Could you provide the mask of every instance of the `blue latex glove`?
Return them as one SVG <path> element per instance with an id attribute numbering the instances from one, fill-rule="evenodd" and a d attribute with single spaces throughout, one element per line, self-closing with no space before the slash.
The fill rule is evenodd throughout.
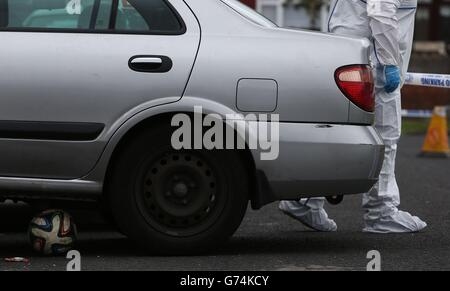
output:
<path id="1" fill-rule="evenodd" d="M 389 66 L 385 66 L 385 75 L 386 81 L 385 86 L 385 90 L 387 93 L 391 93 L 395 91 L 399 86 L 401 82 L 400 71 L 398 67 L 393 65 L 387 65 Z"/>

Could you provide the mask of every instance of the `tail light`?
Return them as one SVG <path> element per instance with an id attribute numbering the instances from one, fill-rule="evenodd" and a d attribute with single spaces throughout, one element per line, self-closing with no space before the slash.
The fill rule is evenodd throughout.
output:
<path id="1" fill-rule="evenodd" d="M 335 79 L 338 86 L 345 96 L 361 109 L 370 112 L 374 111 L 375 98 L 374 95 L 374 80 L 371 67 L 367 65 L 353 65 L 342 67 L 336 70 L 335 75 Z"/>

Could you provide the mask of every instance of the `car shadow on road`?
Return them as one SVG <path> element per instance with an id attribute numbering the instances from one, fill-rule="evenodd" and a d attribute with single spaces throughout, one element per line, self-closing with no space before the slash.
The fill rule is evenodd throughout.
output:
<path id="1" fill-rule="evenodd" d="M 304 237 L 299 237 L 303 234 L 296 233 L 294 236 L 279 238 L 279 234 L 274 234 L 278 237 L 270 236 L 234 237 L 228 242 L 221 247 L 213 248 L 209 251 L 199 250 L 193 250 L 193 253 L 187 256 L 191 257 L 200 256 L 229 256 L 252 255 L 285 255 L 292 254 L 299 255 L 303 254 L 307 255 L 312 253 L 332 256 L 338 254 L 343 255 L 349 253 L 354 253 L 359 250 L 365 253 L 369 250 L 374 249 L 381 249 L 389 245 L 389 242 L 384 243 L 379 241 L 375 244 L 365 240 L 355 239 L 358 234 L 348 234 L 338 237 L 332 236 L 309 236 L 310 232 L 305 232 Z M 168 256 L 155 253 L 149 253 L 139 249 L 127 238 L 117 233 L 110 232 L 97 231 L 94 233 L 80 233 L 81 238 L 77 244 L 76 248 L 85 256 L 96 257 L 165 257 Z M 0 235 L 0 257 L 19 256 L 35 256 L 27 242 L 26 233 L 6 234 Z M 403 248 L 397 242 L 396 248 Z"/>
<path id="2" fill-rule="evenodd" d="M 366 252 L 372 249 L 381 249 L 392 244 L 392 241 L 396 241 L 396 248 L 406 247 L 410 241 L 404 235 L 400 236 L 404 239 L 396 240 L 396 235 L 382 236 L 371 235 L 353 231 L 333 233 L 319 233 L 310 231 L 278 230 L 268 231 L 262 227 L 256 230 L 240 232 L 222 246 L 212 246 L 211 251 L 193 250 L 192 256 L 231 256 L 261 254 L 271 255 L 276 254 L 302 254 L 319 253 L 325 255 L 352 253 L 359 250 Z M 139 257 L 152 256 L 160 256 L 157 254 L 150 254 L 138 249 L 129 239 L 115 231 L 114 227 L 109 224 L 99 216 L 94 219 L 92 215 L 80 212 L 73 215 L 78 217 L 80 234 L 77 249 L 86 256 L 135 256 Z M 27 237 L 27 228 L 33 212 L 29 207 L 21 205 L 14 205 L 6 207 L 0 207 L 0 257 L 17 256 L 33 256 Z"/>

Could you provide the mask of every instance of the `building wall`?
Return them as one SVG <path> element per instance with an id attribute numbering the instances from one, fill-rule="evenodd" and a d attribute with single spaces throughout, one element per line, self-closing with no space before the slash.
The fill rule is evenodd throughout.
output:
<path id="1" fill-rule="evenodd" d="M 321 30 L 321 19 L 316 19 L 316 23 L 315 27 L 311 27 L 311 20 L 305 8 L 288 5 L 284 5 L 285 1 L 283 0 L 256 0 L 256 5 L 255 9 L 278 25 L 282 27 L 288 27 L 303 28 Z"/>
<path id="2" fill-rule="evenodd" d="M 240 1 L 251 7 L 255 9 L 256 7 L 256 0 L 242 0 Z"/>
<path id="3" fill-rule="evenodd" d="M 436 41 L 445 41 L 446 43 L 450 43 L 450 0 L 419 0 L 419 5 L 417 13 L 416 26 L 416 33 L 415 37 L 419 40 Z"/>

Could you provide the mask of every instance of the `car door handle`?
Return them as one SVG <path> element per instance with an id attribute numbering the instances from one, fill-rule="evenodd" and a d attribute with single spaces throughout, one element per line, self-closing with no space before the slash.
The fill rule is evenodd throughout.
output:
<path id="1" fill-rule="evenodd" d="M 128 65 L 130 69 L 137 72 L 150 73 L 164 73 L 168 72 L 172 69 L 173 65 L 172 61 L 169 57 L 165 56 L 142 55 L 140 56 L 135 56 L 130 59 Z"/>
<path id="2" fill-rule="evenodd" d="M 163 62 L 163 60 L 161 58 L 157 57 L 137 57 L 139 58 L 134 58 L 131 62 L 132 64 L 136 64 L 140 63 L 145 64 L 157 64 L 161 65 Z"/>

